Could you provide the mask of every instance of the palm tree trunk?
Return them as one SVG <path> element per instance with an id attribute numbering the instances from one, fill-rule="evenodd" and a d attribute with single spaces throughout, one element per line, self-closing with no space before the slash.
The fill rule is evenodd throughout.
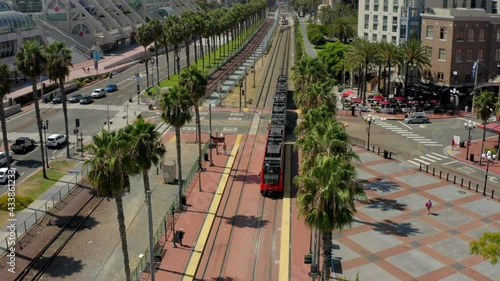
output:
<path id="1" fill-rule="evenodd" d="M 213 45 L 212 49 L 213 47 L 214 59 L 214 64 L 216 64 L 216 44 L 215 39 L 216 41 L 216 36 L 215 34 L 212 38 Z"/>
<path id="2" fill-rule="evenodd" d="M 40 146 L 39 146 L 41 154 L 43 178 L 47 179 L 46 167 L 46 163 L 44 155 L 44 141 L 42 131 L 41 116 L 40 114 L 39 101 L 37 89 L 36 78 L 32 78 L 32 83 L 33 95 L 34 101 L 36 118 L 37 122 L 39 137 L 39 142 Z"/>
<path id="3" fill-rule="evenodd" d="M 178 210 L 182 210 L 182 197 L 183 199 L 182 188 L 183 183 L 182 176 L 181 153 L 181 144 L 180 127 L 175 127 L 176 141 L 177 158 L 178 166 L 178 183 L 179 187 L 178 194 Z"/>
<path id="4" fill-rule="evenodd" d="M 406 63 L 405 66 L 405 74 L 404 85 L 404 89 L 403 96 L 407 97 L 406 96 L 407 88 L 407 82 L 409 74 L 408 72 L 409 64 L 410 63 Z"/>
<path id="5" fill-rule="evenodd" d="M 367 86 L 368 80 L 367 82 L 368 76 L 368 72 L 367 74 L 368 68 L 368 62 L 365 62 L 364 80 L 363 99 L 363 106 L 366 106 L 366 98 L 367 90 Z"/>
<path id="6" fill-rule="evenodd" d="M 169 56 L 168 43 L 167 46 L 165 48 L 166 54 L 165 52 L 166 57 L 167 67 L 167 79 L 170 79 L 169 69 L 170 67 Z"/>
<path id="7" fill-rule="evenodd" d="M 329 231 L 322 233 L 322 246 L 323 252 L 322 257 L 323 255 L 322 276 L 322 280 L 326 281 L 330 280 L 331 271 L 332 249 L 332 233 Z"/>
<path id="8" fill-rule="evenodd" d="M 3 99 L 0 102 L 0 118 L 1 122 L 2 134 L 4 148 L 5 154 L 7 161 L 7 168 L 10 169 L 10 161 L 7 159 L 10 159 L 10 155 L 9 157 L 10 151 L 8 141 L 7 130 L 5 114 Z"/>
<path id="9" fill-rule="evenodd" d="M 201 171 L 202 167 L 202 148 L 201 143 L 202 145 L 201 136 L 201 126 L 199 110 L 199 100 L 196 100 L 196 103 L 194 107 L 195 109 L 196 118 L 197 122 L 197 131 L 198 137 L 197 135 L 198 141 L 199 159 L 199 168 Z M 201 176 L 199 180 L 201 181 Z"/>
<path id="10" fill-rule="evenodd" d="M 189 67 L 190 63 L 190 55 L 189 40 L 185 40 L 185 46 L 186 60 L 187 62 L 186 67 Z"/>
<path id="11" fill-rule="evenodd" d="M 208 50 L 207 54 L 208 52 L 208 66 L 210 66 L 211 62 L 211 50 L 210 37 L 207 41 Z"/>
<path id="12" fill-rule="evenodd" d="M 148 64 L 149 60 L 147 57 L 145 60 L 146 79 L 147 85 L 146 89 L 149 90 L 149 75 Z"/>
<path id="13" fill-rule="evenodd" d="M 387 76 L 387 96 L 389 96 L 391 92 L 390 83 L 391 83 L 390 79 L 391 81 L 391 66 L 389 62 L 388 67 L 388 72 L 386 76 Z"/>
<path id="14" fill-rule="evenodd" d="M 65 126 L 66 144 L 66 148 L 67 158 L 71 158 L 69 144 L 69 126 L 68 119 L 67 104 L 67 100 L 65 91 L 64 86 L 64 79 L 59 79 L 59 84 L 60 90 L 62 97 L 62 102 L 64 121 Z M 76 148 L 76 144 L 75 142 L 75 146 Z"/>
<path id="15" fill-rule="evenodd" d="M 223 44 L 221 40 L 221 34 L 218 34 L 219 44 L 220 44 L 219 49 L 219 55 L 221 59 L 223 56 L 222 52 L 223 50 Z"/>
<path id="16" fill-rule="evenodd" d="M 156 39 L 154 42 L 155 53 L 156 65 L 157 80 L 157 84 L 159 88 L 159 81 L 160 83 L 159 76 L 159 68 L 158 51 L 158 45 Z M 154 86 L 154 83 L 151 84 Z"/>
<path id="17" fill-rule="evenodd" d="M 175 62 L 177 66 L 177 73 L 180 73 L 180 60 L 178 52 L 179 54 L 179 48 L 177 44 L 175 45 L 174 46 L 174 56 Z"/>
<path id="18" fill-rule="evenodd" d="M 199 36 L 200 53 L 200 55 L 202 59 L 202 69 L 204 69 L 204 50 L 202 42 L 203 36 Z"/>
<path id="19" fill-rule="evenodd" d="M 122 252 L 124 260 L 124 267 L 126 280 L 129 281 L 131 280 L 131 276 L 129 263 L 128 248 L 128 247 L 125 222 L 123 206 L 123 201 L 122 197 L 119 196 L 115 198 L 115 201 L 117 209 L 117 218 L 119 226 L 119 231 L 121 240 L 122 248 Z"/>
<path id="20" fill-rule="evenodd" d="M 377 88 L 379 92 L 380 90 L 381 85 L 382 71 L 382 66 L 383 65 L 379 64 L 378 71 L 378 75 Z"/>
<path id="21" fill-rule="evenodd" d="M 153 242 L 153 231 L 154 233 L 153 226 L 152 203 L 150 188 L 149 178 L 148 174 L 148 170 L 144 170 L 142 173 L 143 177 L 145 196 L 147 202 L 148 220 L 148 238 L 149 246 L 150 270 L 150 274 L 154 274 L 154 258 L 153 254 L 154 249 Z"/>
<path id="22" fill-rule="evenodd" d="M 196 41 L 198 40 L 194 39 L 193 41 L 194 51 L 194 58 L 195 62 L 198 60 L 197 47 Z M 201 41 L 200 43 L 200 48 L 201 46 Z"/>

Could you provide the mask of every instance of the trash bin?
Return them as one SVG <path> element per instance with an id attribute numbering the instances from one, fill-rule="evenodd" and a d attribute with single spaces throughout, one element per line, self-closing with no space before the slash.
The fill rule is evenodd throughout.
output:
<path id="1" fill-rule="evenodd" d="M 209 157 L 208 153 L 204 153 L 204 161 L 209 161 Z"/>
<path id="2" fill-rule="evenodd" d="M 389 152 L 386 150 L 384 150 L 384 159 L 388 159 L 389 157 Z"/>
<path id="3" fill-rule="evenodd" d="M 181 204 L 184 205 L 188 204 L 187 203 L 187 199 L 185 195 L 183 195 L 181 200 Z"/>
<path id="4" fill-rule="evenodd" d="M 355 116 L 355 106 L 351 106 L 351 112 L 352 116 Z"/>
<path id="5" fill-rule="evenodd" d="M 474 162 L 474 154 L 472 153 L 470 153 L 470 157 L 469 158 L 471 162 Z"/>

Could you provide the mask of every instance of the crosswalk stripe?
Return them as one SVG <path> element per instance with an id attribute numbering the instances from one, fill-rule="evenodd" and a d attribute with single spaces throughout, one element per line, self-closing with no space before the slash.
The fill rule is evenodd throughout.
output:
<path id="1" fill-rule="evenodd" d="M 406 161 L 417 166 L 420 166 L 420 163 L 415 162 L 411 160 Z"/>
<path id="2" fill-rule="evenodd" d="M 419 157 L 425 160 L 432 161 L 430 162 L 435 162 L 436 160 L 428 158 L 424 156 L 421 156 Z"/>
<path id="3" fill-rule="evenodd" d="M 410 133 L 406 133 L 401 135 L 407 137 L 418 136 L 416 137 L 420 136 L 418 134 Z"/>
<path id="4" fill-rule="evenodd" d="M 416 140 L 421 144 L 432 144 L 437 142 L 434 141 L 420 141 Z"/>
<path id="5" fill-rule="evenodd" d="M 435 147 L 441 147 L 445 145 L 441 144 L 435 143 L 437 144 L 424 144 L 424 146 Z"/>
<path id="6" fill-rule="evenodd" d="M 418 158 L 416 158 L 412 159 L 412 160 L 420 162 L 423 164 L 429 165 L 430 163 L 427 162 Z"/>
<path id="7" fill-rule="evenodd" d="M 402 131 L 407 132 L 409 132 L 405 129 L 397 128 L 390 128 L 389 130 L 396 132 L 404 132 Z"/>
<path id="8" fill-rule="evenodd" d="M 439 154 L 434 152 L 430 154 L 433 155 L 442 159 L 444 159 L 448 158 L 448 157 L 441 154 Z"/>
<path id="9" fill-rule="evenodd" d="M 431 154 L 426 154 L 425 156 L 438 161 L 442 160 L 444 158 L 440 158 L 435 156 Z"/>
<path id="10" fill-rule="evenodd" d="M 414 140 L 419 139 L 424 139 L 424 137 L 420 136 L 409 136 L 406 138 L 412 139 L 416 139 Z"/>
<path id="11" fill-rule="evenodd" d="M 415 141 L 420 142 L 421 141 L 425 141 L 423 142 L 428 141 L 432 141 L 429 139 L 422 138 L 420 139 L 415 139 Z"/>
<path id="12" fill-rule="evenodd" d="M 395 133 L 399 134 L 403 135 L 402 136 L 408 132 L 406 131 L 399 131 Z"/>

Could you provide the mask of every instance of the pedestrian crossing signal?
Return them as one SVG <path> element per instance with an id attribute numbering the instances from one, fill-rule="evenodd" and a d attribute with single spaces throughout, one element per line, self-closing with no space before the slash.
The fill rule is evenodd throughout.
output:
<path id="1" fill-rule="evenodd" d="M 311 264 L 312 262 L 312 254 L 306 254 L 304 257 L 304 264 Z"/>

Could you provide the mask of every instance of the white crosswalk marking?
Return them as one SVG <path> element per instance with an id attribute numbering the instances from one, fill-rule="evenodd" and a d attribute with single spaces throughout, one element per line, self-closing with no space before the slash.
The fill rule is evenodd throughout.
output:
<path id="1" fill-rule="evenodd" d="M 441 144 L 440 144 L 433 140 L 412 132 L 410 128 L 406 129 L 388 122 L 381 121 L 374 123 L 381 127 L 395 133 L 407 138 L 408 139 L 413 140 L 421 145 L 429 147 L 441 147 L 445 145 Z M 423 162 L 426 162 L 422 164 L 429 164 L 425 161 Z M 404 123 L 403 126 L 405 126 Z"/>
<path id="2" fill-rule="evenodd" d="M 449 157 L 436 153 L 433 152 L 433 153 L 426 154 L 412 159 L 407 161 L 407 162 L 417 166 L 420 166 L 420 164 L 429 165 L 432 163 L 433 163 L 447 159 Z"/>

